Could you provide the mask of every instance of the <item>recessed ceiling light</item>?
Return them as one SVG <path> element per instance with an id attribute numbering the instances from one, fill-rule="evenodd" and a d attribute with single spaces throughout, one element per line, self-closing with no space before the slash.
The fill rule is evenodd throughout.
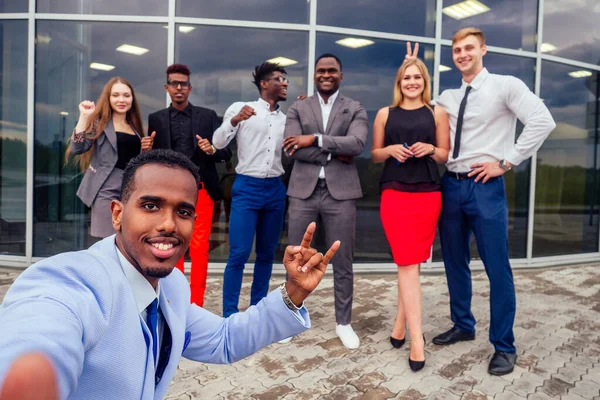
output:
<path id="1" fill-rule="evenodd" d="M 299 63 L 295 60 L 280 56 L 279 56 L 267 60 L 267 62 L 278 64 L 280 65 L 278 66 L 284 67 L 292 65 Z"/>
<path id="2" fill-rule="evenodd" d="M 38 44 L 47 44 L 51 41 L 51 37 L 48 35 L 42 35 L 38 34 L 36 38 L 37 45 Z"/>
<path id="3" fill-rule="evenodd" d="M 336 41 L 337 44 L 347 47 L 352 48 L 359 48 L 374 44 L 374 41 L 368 39 L 358 38 L 346 38 Z"/>
<path id="4" fill-rule="evenodd" d="M 123 44 L 117 48 L 115 49 L 118 51 L 131 54 L 138 55 L 142 55 L 148 52 L 150 50 L 145 48 L 133 45 L 127 44 Z"/>
<path id="5" fill-rule="evenodd" d="M 587 77 L 592 76 L 592 72 L 590 71 L 584 70 L 580 70 L 578 71 L 570 72 L 569 75 L 574 78 L 583 78 Z"/>
<path id="6" fill-rule="evenodd" d="M 440 64 L 439 67 L 439 71 L 442 72 L 446 72 L 451 70 L 451 68 L 447 66 L 443 65 Z"/>
<path id="7" fill-rule="evenodd" d="M 93 62 L 90 64 L 90 68 L 93 69 L 105 71 L 110 71 L 114 69 L 115 67 L 116 66 L 101 63 Z"/>
<path id="8" fill-rule="evenodd" d="M 442 11 L 443 13 L 452 18 L 459 20 L 470 17 L 476 15 L 484 13 L 490 10 L 486 5 L 476 0 L 466 0 L 459 3 L 443 8 Z"/>
<path id="9" fill-rule="evenodd" d="M 548 43 L 542 43 L 541 48 L 540 47 L 541 52 L 551 52 L 557 49 L 557 47 L 552 44 Z"/>
<path id="10" fill-rule="evenodd" d="M 429 60 L 430 60 L 434 59 L 435 55 L 435 52 L 432 50 L 429 49 L 424 51 L 424 59 Z"/>
<path id="11" fill-rule="evenodd" d="M 188 33 L 196 29 L 196 27 L 192 26 L 186 26 L 182 25 L 178 27 L 179 32 L 184 33 Z"/>
<path id="12" fill-rule="evenodd" d="M 61 110 L 60 115 L 67 116 L 69 115 L 69 113 L 64 111 L 62 111 Z"/>

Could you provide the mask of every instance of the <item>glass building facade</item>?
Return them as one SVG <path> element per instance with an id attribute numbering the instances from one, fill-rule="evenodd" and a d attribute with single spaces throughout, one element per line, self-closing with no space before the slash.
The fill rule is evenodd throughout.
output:
<path id="1" fill-rule="evenodd" d="M 405 57 L 406 41 L 421 43 L 420 54 L 432 74 L 433 98 L 446 89 L 460 86 L 462 80 L 452 61 L 451 38 L 456 29 L 474 25 L 486 32 L 488 51 L 483 63 L 492 73 L 516 75 L 546 102 L 558 125 L 534 157 L 506 174 L 509 215 L 510 254 L 514 267 L 600 260 L 599 208 L 600 204 L 599 145 L 600 115 L 600 3 L 596 0 L 382 0 L 375 2 L 352 0 L 135 0 L 5 0 L 0 3 L 0 231 L 0 265 L 24 266 L 55 253 L 86 248 L 95 241 L 89 234 L 90 212 L 75 195 L 83 174 L 74 166 L 65 163 L 64 152 L 67 140 L 77 122 L 79 101 L 96 99 L 107 79 L 122 75 L 134 85 L 145 121 L 149 113 L 169 105 L 164 89 L 166 66 L 175 62 L 186 63 L 192 71 L 191 103 L 214 109 L 220 117 L 233 101 L 253 101 L 259 96 L 250 78 L 254 66 L 266 60 L 282 56 L 290 81 L 288 101 L 282 104 L 284 111 L 299 93 L 313 94 L 314 61 L 319 54 L 333 52 L 343 60 L 344 80 L 341 91 L 365 105 L 371 125 L 378 109 L 391 102 L 395 72 Z M 370 140 L 357 162 L 365 195 L 358 203 L 356 247 L 356 271 L 395 271 L 379 217 L 379 166 L 370 161 Z M 226 206 L 217 203 L 211 240 L 211 262 L 214 269 L 222 268 L 228 254 Z M 437 238 L 426 268 L 441 267 L 442 255 Z M 224 190 L 231 184 L 232 169 L 219 165 Z M 124 43 L 144 49 L 135 54 L 118 50 Z M 288 243 L 283 232 L 280 250 Z M 473 258 L 479 258 L 473 243 Z"/>

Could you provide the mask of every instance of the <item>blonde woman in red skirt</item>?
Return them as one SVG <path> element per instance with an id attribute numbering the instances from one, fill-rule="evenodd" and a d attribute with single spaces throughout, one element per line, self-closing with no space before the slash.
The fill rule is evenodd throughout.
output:
<path id="1" fill-rule="evenodd" d="M 419 371 L 425 365 L 424 340 L 421 319 L 421 301 L 420 264 L 428 259 L 441 209 L 441 181 L 436 163 L 446 163 L 450 145 L 448 117 L 443 109 L 430 107 L 430 78 L 426 66 L 419 58 L 407 58 L 397 72 L 394 89 L 394 99 L 392 105 L 379 110 L 374 123 L 373 133 L 372 160 L 377 163 L 385 163 L 380 181 L 381 197 L 380 213 L 386 236 L 391 247 L 394 261 L 398 268 L 398 309 L 390 341 L 394 347 L 399 348 L 405 343 L 407 323 L 410 334 L 411 344 L 409 359 L 410 369 Z"/>

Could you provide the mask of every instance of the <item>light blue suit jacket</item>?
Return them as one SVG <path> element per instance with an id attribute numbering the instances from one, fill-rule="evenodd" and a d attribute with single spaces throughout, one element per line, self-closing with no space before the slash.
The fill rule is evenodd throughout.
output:
<path id="1" fill-rule="evenodd" d="M 310 327 L 308 312 L 303 308 L 298 315 L 287 309 L 278 289 L 271 293 L 257 305 L 226 320 L 190 303 L 189 283 L 182 273 L 176 269 L 166 278 L 161 279 L 160 307 L 172 334 L 172 351 L 161 381 L 155 386 L 151 336 L 145 322 L 139 315 L 133 292 L 120 264 L 114 242 L 113 235 L 93 245 L 89 250 L 61 254 L 38 262 L 23 272 L 9 290 L 0 308 L 0 388 L 11 363 L 20 355 L 30 352 L 43 352 L 49 356 L 57 372 L 61 399 L 161 399 L 167 391 L 181 357 L 207 363 L 230 363 L 244 358 L 275 341 L 298 334 Z"/>

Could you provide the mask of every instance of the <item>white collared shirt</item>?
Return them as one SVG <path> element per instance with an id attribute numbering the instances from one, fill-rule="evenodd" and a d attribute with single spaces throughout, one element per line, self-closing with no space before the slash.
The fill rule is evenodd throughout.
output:
<path id="1" fill-rule="evenodd" d="M 317 91 L 317 96 L 320 105 L 322 117 L 322 125 L 326 132 L 330 115 L 334 104 L 339 94 L 339 90 L 332 95 L 331 95 L 326 103 L 319 93 Z M 322 166 L 319 173 L 319 179 L 325 179 L 325 170 Z M 318 145 L 321 149 L 323 146 L 322 137 L 319 137 Z M 331 159 L 331 153 L 328 154 L 328 161 L 332 160 Z M 320 133 L 325 135 L 325 132 Z"/>
<path id="2" fill-rule="evenodd" d="M 449 115 L 451 144 L 448 161 L 446 165 L 449 171 L 461 173 L 470 171 L 473 164 L 477 163 L 507 160 L 512 164 L 517 165 L 533 155 L 541 146 L 556 125 L 549 111 L 541 99 L 531 92 L 527 86 L 518 78 L 490 73 L 484 68 L 469 84 L 463 81 L 460 89 L 445 90 L 435 103 L 444 108 Z M 464 115 L 459 154 L 455 160 L 452 156 L 455 142 L 456 127 L 460 103 L 464 96 L 467 86 L 473 87 L 468 97 Z M 518 118 L 525 126 L 523 131 L 515 144 L 516 124 Z"/>
<path id="3" fill-rule="evenodd" d="M 158 310 L 158 319 L 157 326 L 158 334 L 157 339 L 158 345 L 157 347 L 158 351 L 157 355 L 160 354 L 160 345 L 163 334 L 164 326 L 164 317 L 160 308 L 160 281 L 158 282 L 156 291 L 144 276 L 125 258 L 116 245 L 115 246 L 116 250 L 122 267 L 126 277 L 132 289 L 139 313 L 145 323 L 147 324 L 147 313 L 146 309 L 155 299 L 159 299 Z M 155 368 L 158 364 L 158 356 L 155 362 Z"/>
<path id="4" fill-rule="evenodd" d="M 286 117 L 278 105 L 276 111 L 271 111 L 269 103 L 261 98 L 254 102 L 237 102 L 231 105 L 225 113 L 222 125 L 213 134 L 213 144 L 218 149 L 224 149 L 235 136 L 237 143 L 237 149 L 238 163 L 235 170 L 239 174 L 247 175 L 257 178 L 264 178 L 277 177 L 283 175 L 284 171 L 281 160 L 283 139 Z M 237 115 L 246 104 L 254 109 L 257 114 L 239 123 L 236 127 L 232 126 L 231 119 Z"/>

